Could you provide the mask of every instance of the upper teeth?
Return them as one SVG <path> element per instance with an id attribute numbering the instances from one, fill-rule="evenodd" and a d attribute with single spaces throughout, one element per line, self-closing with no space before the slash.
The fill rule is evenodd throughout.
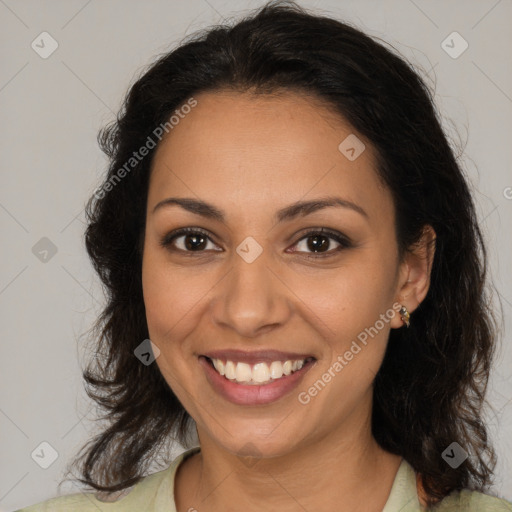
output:
<path id="1" fill-rule="evenodd" d="M 211 359 L 214 366 L 217 371 L 228 379 L 241 383 L 257 384 L 266 383 L 280 378 L 284 375 L 289 375 L 293 372 L 302 368 L 306 359 L 298 360 L 288 360 L 283 363 L 280 361 L 273 361 L 270 366 L 266 363 L 262 362 L 252 365 L 238 361 L 238 363 L 228 360 L 224 363 L 221 359 Z"/>

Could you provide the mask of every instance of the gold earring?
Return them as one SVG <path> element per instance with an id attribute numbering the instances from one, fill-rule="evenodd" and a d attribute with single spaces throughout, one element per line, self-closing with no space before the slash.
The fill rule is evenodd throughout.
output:
<path id="1" fill-rule="evenodd" d="M 402 305 L 399 311 L 399 312 L 401 319 L 405 324 L 407 328 L 410 326 L 410 314 L 405 306 Z"/>

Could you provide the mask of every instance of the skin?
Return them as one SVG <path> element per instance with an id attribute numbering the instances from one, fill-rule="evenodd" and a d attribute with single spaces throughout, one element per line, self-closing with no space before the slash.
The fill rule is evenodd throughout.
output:
<path id="1" fill-rule="evenodd" d="M 420 243 L 400 261 L 394 227 L 394 208 L 391 194 L 376 174 L 375 154 L 369 142 L 314 97 L 293 93 L 259 96 L 249 93 L 218 91 L 196 95 L 197 104 L 161 142 L 153 160 L 149 188 L 143 260 L 143 288 L 150 338 L 162 351 L 156 361 L 163 376 L 196 423 L 202 452 L 186 460 L 179 468 L 174 486 L 177 511 L 267 511 L 269 503 L 281 512 L 301 510 L 330 511 L 380 511 L 385 505 L 401 459 L 380 449 L 371 434 L 372 381 L 381 364 L 391 328 L 405 328 L 397 313 L 307 405 L 299 402 L 297 393 L 307 391 L 366 328 L 371 326 L 398 301 L 413 313 L 428 291 L 433 249 L 427 248 L 435 233 L 429 228 Z M 234 405 L 216 393 L 207 381 L 197 356 L 208 351 L 234 348 L 248 351 L 268 348 L 314 355 L 317 360 L 296 389 L 272 404 L 253 406 Z M 273 221 L 275 212 L 293 202 L 338 196 L 363 208 L 367 216 L 345 207 L 330 207 L 279 224 Z M 340 243 L 328 238 L 330 257 L 308 259 L 314 252 L 304 235 L 310 229 L 323 227 L 344 234 L 353 244 L 336 251 Z M 168 197 L 200 198 L 225 212 L 226 224 L 190 212 L 175 204 L 153 210 L 157 204 Z M 187 234 L 174 240 L 175 251 L 161 245 L 159 241 L 173 230 L 184 227 L 202 228 L 212 236 L 202 251 L 184 253 Z M 339 143 L 354 132 L 367 148 L 352 162 L 338 150 Z M 248 235 L 254 238 L 264 251 L 249 265 L 235 250 Z"/>

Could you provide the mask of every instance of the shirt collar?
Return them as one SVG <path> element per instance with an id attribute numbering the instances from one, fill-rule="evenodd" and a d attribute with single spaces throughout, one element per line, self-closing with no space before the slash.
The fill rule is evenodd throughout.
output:
<path id="1" fill-rule="evenodd" d="M 390 494 L 382 512 L 420 512 L 422 509 L 419 502 L 416 483 L 416 475 L 411 465 L 403 458 L 390 491 Z"/>

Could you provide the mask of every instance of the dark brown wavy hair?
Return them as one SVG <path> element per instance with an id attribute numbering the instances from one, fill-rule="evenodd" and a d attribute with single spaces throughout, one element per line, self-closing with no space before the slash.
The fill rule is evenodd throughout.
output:
<path id="1" fill-rule="evenodd" d="M 111 162 L 100 193 L 95 193 L 87 203 L 86 249 L 107 293 L 107 303 L 94 329 L 95 353 L 84 373 L 88 395 L 99 405 L 106 427 L 83 447 L 73 463 L 80 466 L 80 482 L 100 491 L 119 491 L 137 483 L 166 442 L 185 441 L 191 419 L 162 376 L 156 364 L 143 365 L 133 351 L 148 335 L 142 291 L 141 270 L 148 182 L 155 147 L 112 187 L 113 176 L 172 114 L 197 93 L 225 89 L 265 93 L 301 91 L 320 99 L 370 141 L 378 155 L 378 173 L 392 193 L 396 214 L 396 234 L 401 256 L 418 240 L 425 225 L 431 225 L 438 236 L 428 295 L 414 314 L 411 328 L 392 330 L 383 363 L 375 379 L 372 424 L 373 436 L 384 449 L 404 457 L 419 475 L 431 505 L 453 491 L 463 489 L 484 490 L 490 483 L 495 460 L 482 419 L 482 409 L 494 348 L 496 326 L 486 285 L 486 253 L 472 198 L 464 173 L 443 131 L 432 93 L 417 72 L 390 46 L 345 23 L 310 12 L 292 2 L 280 1 L 267 4 L 241 20 L 210 28 L 192 36 L 154 62 L 131 87 L 116 121 L 100 131 L 98 141 Z M 440 455 L 455 440 L 470 456 L 457 468 L 450 467 Z"/>

